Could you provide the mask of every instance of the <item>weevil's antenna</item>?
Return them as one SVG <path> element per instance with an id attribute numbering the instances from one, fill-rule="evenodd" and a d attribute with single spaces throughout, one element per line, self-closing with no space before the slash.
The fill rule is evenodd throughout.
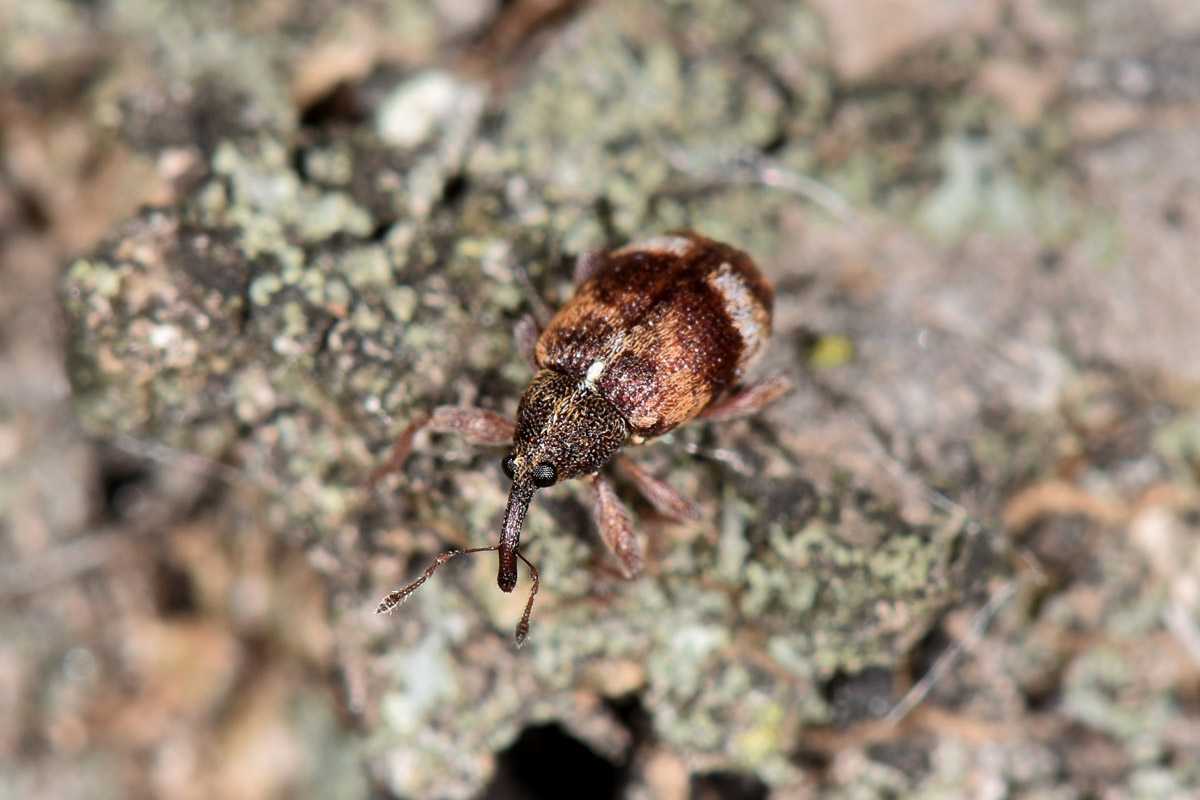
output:
<path id="1" fill-rule="evenodd" d="M 518 649 L 525 643 L 529 630 L 529 621 L 534 600 L 539 588 L 540 581 L 537 569 L 517 550 L 517 556 L 526 564 L 530 571 L 532 580 L 531 590 L 521 619 L 516 628 L 515 637 L 515 645 Z"/>
<path id="2" fill-rule="evenodd" d="M 401 589 L 389 593 L 376 607 L 376 614 L 390 613 L 409 598 L 423 583 L 427 581 L 440 566 L 460 555 L 498 551 L 499 545 L 450 551 L 438 556 L 419 578 Z M 514 641 L 517 648 L 521 647 L 527 639 L 530 625 L 529 621 L 535 597 L 540 587 L 540 581 L 538 572 L 534 565 L 518 551 L 515 555 L 529 567 L 532 580 L 531 590 L 522 616 L 516 628 Z"/>
<path id="3" fill-rule="evenodd" d="M 376 614 L 389 613 L 405 601 L 427 580 L 431 577 L 438 567 L 460 555 L 498 550 L 497 546 L 491 546 L 452 551 L 440 554 L 418 579 L 403 588 L 390 593 L 377 605 Z"/>

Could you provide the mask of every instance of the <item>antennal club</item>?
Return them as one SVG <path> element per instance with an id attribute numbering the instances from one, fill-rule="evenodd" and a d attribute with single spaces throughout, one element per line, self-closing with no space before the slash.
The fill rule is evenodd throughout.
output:
<path id="1" fill-rule="evenodd" d="M 421 576 L 407 586 L 390 593 L 380 601 L 376 609 L 376 614 L 390 613 L 409 598 L 421 585 L 427 581 L 440 566 L 460 555 L 499 551 L 499 545 L 451 551 L 440 554 Z M 516 556 L 529 568 L 532 580 L 531 590 L 521 618 L 515 630 L 515 646 L 519 648 L 524 644 L 528 636 L 532 608 L 540 583 L 538 571 L 530 561 L 517 551 Z"/>
<path id="2" fill-rule="evenodd" d="M 534 600 L 539 588 L 540 582 L 538 571 L 518 550 L 516 555 L 526 564 L 530 571 L 532 582 L 530 593 L 521 619 L 516 627 L 515 636 L 515 647 L 520 648 L 526 640 L 529 630 L 529 621 Z"/>

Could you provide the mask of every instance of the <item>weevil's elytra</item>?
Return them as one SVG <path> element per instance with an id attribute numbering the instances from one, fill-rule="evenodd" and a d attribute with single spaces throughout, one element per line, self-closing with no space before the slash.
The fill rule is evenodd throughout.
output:
<path id="1" fill-rule="evenodd" d="M 631 433 L 646 439 L 659 436 L 696 417 L 711 401 L 732 386 L 769 337 L 773 290 L 744 253 L 691 232 L 653 239 L 616 250 L 552 320 L 537 342 L 536 365 L 575 377 L 609 401 L 630 425 Z"/>
<path id="2" fill-rule="evenodd" d="M 787 389 L 787 379 L 777 375 L 749 387 L 738 386 L 747 367 L 763 349 L 770 334 L 773 290 L 745 253 L 687 230 L 641 241 L 610 252 L 583 254 L 576 269 L 577 290 L 538 337 L 530 355 L 537 372 L 521 398 L 515 422 L 483 409 L 443 407 L 413 422 L 398 440 L 389 462 L 374 473 L 370 481 L 404 463 L 416 431 L 425 424 L 438 431 L 457 432 L 473 444 L 513 444 L 501 467 L 512 483 L 499 544 L 466 552 L 497 550 L 499 558 L 498 586 L 508 593 L 516 585 L 521 527 L 534 491 L 574 477 L 587 477 L 593 482 L 595 514 L 602 538 L 630 576 L 641 570 L 641 560 L 629 516 L 599 472 L 624 446 L 654 439 L 697 417 L 728 419 L 756 412 Z M 695 505 L 663 482 L 644 473 L 622 456 L 621 465 L 657 509 L 677 518 L 695 516 Z M 390 612 L 453 554 L 441 556 L 417 582 L 386 597 L 377 610 Z M 516 637 L 523 642 L 537 582 L 534 569 L 535 583 Z M 533 340 L 528 323 L 517 339 Z"/>

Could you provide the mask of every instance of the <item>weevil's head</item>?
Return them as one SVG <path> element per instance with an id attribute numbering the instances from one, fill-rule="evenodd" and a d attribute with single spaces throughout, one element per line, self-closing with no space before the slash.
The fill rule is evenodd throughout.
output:
<path id="1" fill-rule="evenodd" d="M 500 545 L 500 567 L 498 583 L 502 591 L 511 591 L 516 581 L 516 550 L 525 513 L 535 491 L 575 477 L 594 474 L 615 455 L 628 436 L 628 425 L 614 407 L 591 387 L 576 378 L 549 369 L 538 372 L 523 395 L 517 413 L 513 450 L 502 462 L 504 473 L 513 480 Z"/>

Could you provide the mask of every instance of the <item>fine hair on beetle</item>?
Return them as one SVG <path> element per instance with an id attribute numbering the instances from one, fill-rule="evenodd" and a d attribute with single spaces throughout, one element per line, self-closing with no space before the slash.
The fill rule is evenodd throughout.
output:
<path id="1" fill-rule="evenodd" d="M 517 322 L 516 343 L 535 374 L 520 399 L 515 419 L 478 407 L 442 406 L 411 421 L 396 440 L 389 459 L 368 476 L 367 486 L 404 464 L 420 429 L 454 433 L 473 445 L 512 446 L 500 467 L 512 483 L 498 544 L 443 553 L 412 583 L 385 596 L 376 613 L 391 612 L 448 561 L 460 555 L 495 551 L 499 561 L 497 585 L 507 593 L 516 586 L 518 559 L 529 568 L 533 584 L 514 638 L 518 648 L 527 639 L 539 574 L 519 549 L 523 521 L 535 491 L 579 477 L 592 484 L 593 513 L 599 533 L 626 577 L 638 575 L 643 565 L 631 518 L 600 469 L 614 461 L 658 512 L 678 521 L 699 519 L 697 504 L 665 482 L 641 470 L 621 449 L 653 440 L 696 418 L 719 422 L 753 414 L 779 397 L 790 383 L 779 373 L 749 385 L 741 382 L 748 367 L 764 349 L 771 331 L 774 290 L 744 252 L 688 230 L 642 240 L 613 251 L 591 251 L 580 256 L 574 270 L 574 294 L 544 326 L 527 316 Z"/>

